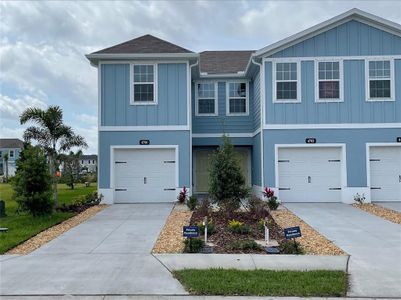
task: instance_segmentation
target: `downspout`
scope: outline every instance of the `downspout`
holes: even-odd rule
[[[264,114],[264,84],[265,84],[264,80],[264,76],[263,63],[259,63],[254,59],[256,58],[252,56],[251,62],[259,66],[260,70],[260,78],[259,76],[260,86],[260,129],[261,149],[261,187],[263,191],[264,185],[264,141],[263,134]]]

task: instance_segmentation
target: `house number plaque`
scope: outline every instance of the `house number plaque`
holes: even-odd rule
[[[150,140],[140,140],[139,143],[141,145],[149,145],[150,144]]]
[[[309,144],[313,144],[316,143],[316,138],[306,138],[305,141],[305,143]]]
[[[397,139],[396,139],[398,143],[401,143],[401,137],[397,137]]]

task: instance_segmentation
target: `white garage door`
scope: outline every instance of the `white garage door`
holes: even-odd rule
[[[371,199],[373,201],[401,201],[401,146],[383,146],[376,147],[370,147],[370,177]]]
[[[279,197],[284,202],[341,202],[341,148],[339,147],[308,147],[306,148],[279,148],[278,153],[278,159]]]
[[[175,181],[176,176],[175,171],[175,149],[116,149],[114,153],[114,195],[115,203],[152,202],[170,202],[175,200],[176,196],[175,190],[176,186]]]

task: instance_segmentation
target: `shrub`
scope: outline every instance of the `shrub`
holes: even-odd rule
[[[285,240],[284,242],[280,243],[279,250],[280,248],[280,253],[285,254],[304,254],[304,251],[301,245],[296,241]]]
[[[13,183],[13,187],[15,191],[15,198],[18,204],[18,211],[26,211],[35,216],[51,214],[53,205],[52,197],[51,178],[48,165],[43,151],[38,147],[34,147],[27,145],[23,150],[20,157],[17,161],[17,171]]]
[[[211,155],[210,167],[209,170],[210,174],[209,181],[209,194],[214,202],[218,204],[223,211],[230,213],[239,208],[241,203],[241,199],[246,197],[249,193],[249,189],[245,186],[245,179],[241,172],[240,164],[235,155],[234,148],[229,139],[226,135],[223,135],[223,145],[219,146],[217,150]]]
[[[266,202],[255,196],[252,196],[248,201],[247,208],[251,215],[258,219],[265,217],[267,213],[267,207]]]
[[[211,235],[215,233],[215,226],[212,219],[208,221],[207,228],[208,235]],[[204,235],[205,231],[205,225],[203,225],[203,222],[198,222],[197,227],[198,225],[199,231],[199,233],[202,235]]]
[[[188,198],[188,192],[185,186],[184,186],[182,190],[180,192],[177,198],[180,203],[182,204],[186,202]]]
[[[188,208],[192,211],[195,210],[195,209],[197,205],[197,198],[196,196],[192,196],[187,200],[187,204]]]
[[[228,248],[232,250],[243,250],[258,249],[259,247],[259,245],[253,240],[236,240],[229,244]]]
[[[204,198],[201,202],[199,206],[198,207],[198,212],[203,216],[209,216],[211,212],[211,204],[208,198]]]
[[[360,195],[358,192],[355,196],[354,194],[354,201],[358,203],[358,204],[362,204],[364,203],[366,199],[364,194]]]
[[[242,222],[235,220],[231,220],[228,225],[228,228],[231,232],[241,234],[248,234],[250,231],[250,227]]]
[[[278,206],[279,208],[280,203],[277,198],[278,197],[274,196],[274,192],[272,189],[265,187],[265,188],[263,192],[264,197],[268,198],[267,199],[267,204],[270,210],[277,210]]]
[[[65,204],[57,208],[58,211],[69,212],[80,212],[92,206],[100,204],[101,200],[102,200],[103,196],[102,194],[98,195],[97,192],[95,192],[88,194],[79,196],[74,202],[74,203],[69,205],[65,205]]]
[[[185,240],[184,241],[184,252],[187,253],[200,253],[204,246],[204,241],[198,238],[189,238]]]

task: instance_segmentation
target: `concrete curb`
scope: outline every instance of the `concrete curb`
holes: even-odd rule
[[[273,255],[251,254],[153,254],[168,270],[172,271],[192,268],[197,269],[219,268],[228,269],[253,270],[257,269],[280,270],[294,270],[298,271],[315,270],[337,270],[347,272],[347,264],[349,256],[325,256],[303,255]]]

